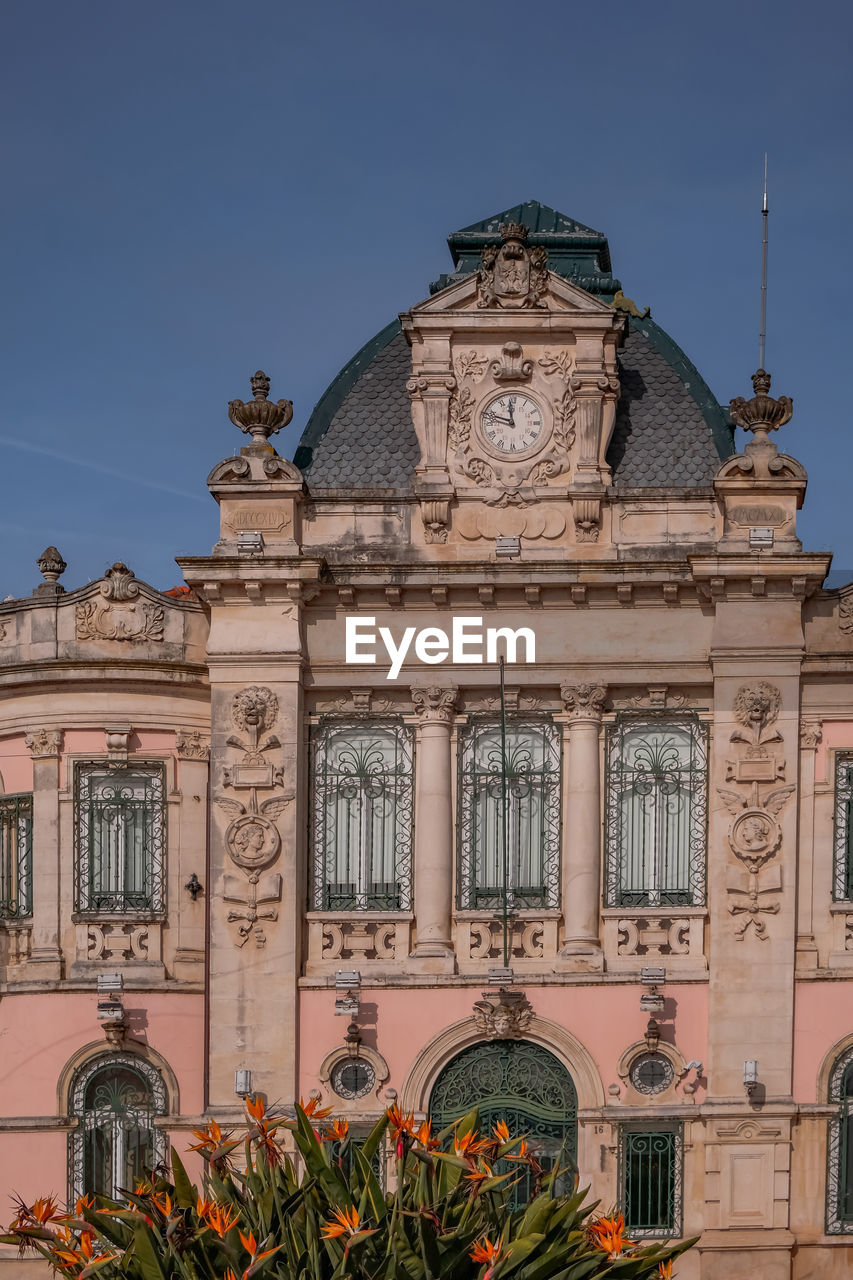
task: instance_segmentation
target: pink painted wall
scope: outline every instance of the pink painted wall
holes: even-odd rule
[[[0,1051],[2,1055],[3,1086],[0,1090],[0,1115],[8,1117],[41,1117],[57,1115],[57,1082],[68,1061],[80,1048],[93,1042],[106,1042],[96,1016],[97,994],[93,991],[8,995],[0,1002]],[[198,994],[125,992],[124,1005],[131,1015],[138,1010],[140,1017],[132,1034],[166,1060],[178,1081],[181,1113],[197,1116],[203,1109],[203,997]],[[66,1133],[6,1131],[0,1134],[0,1223],[13,1192],[26,1196],[56,1191],[64,1197],[66,1181]],[[174,1134],[176,1148],[183,1154],[192,1137],[184,1131]]]
[[[849,982],[841,981],[821,982],[810,981],[795,984],[794,1025],[793,1097],[797,1103],[812,1103],[827,1100],[817,1096],[817,1079],[824,1059],[840,1039],[848,1035],[853,1027],[853,988]]]
[[[6,794],[24,793],[32,791],[33,779],[32,757],[26,747],[24,734],[0,738],[0,774],[3,780],[3,788]]]
[[[817,749],[815,765],[816,773],[816,782],[820,783],[828,780],[826,774],[828,754],[830,749],[853,750],[853,722],[847,721],[824,721],[822,725],[822,740]]]
[[[619,1081],[617,1067],[622,1054],[633,1043],[641,1040],[649,1018],[638,1007],[642,989],[638,983],[610,986],[605,993],[599,986],[527,987],[527,994],[537,1014],[562,1025],[586,1047],[596,1064],[605,1090],[610,1083]],[[362,990],[362,1011],[375,1003],[377,1010],[376,1024],[365,1031],[365,1044],[378,1050],[387,1061],[390,1073],[388,1085],[400,1091],[420,1050],[450,1024],[470,1016],[473,1004],[481,996],[477,987],[457,989],[437,988],[409,990]],[[300,1091],[303,1097],[321,1086],[316,1073],[325,1055],[343,1042],[344,1020],[334,1015],[334,990],[303,990],[301,994],[300,1043]],[[663,988],[666,1000],[678,1002],[674,1020],[662,1020],[663,1039],[670,1040],[671,1028],[675,1027],[675,1043],[685,1059],[707,1061],[708,984],[672,984]],[[698,1103],[705,1097],[701,1088],[695,1096]]]

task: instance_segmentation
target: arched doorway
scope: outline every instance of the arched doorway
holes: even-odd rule
[[[488,1132],[496,1122],[503,1119],[513,1136],[527,1134],[529,1149],[547,1170],[561,1154],[561,1163],[575,1166],[577,1150],[577,1096],[574,1083],[569,1073],[556,1057],[540,1045],[522,1040],[498,1040],[474,1045],[462,1051],[443,1068],[432,1091],[429,1110],[434,1130],[444,1128],[465,1116],[474,1106],[478,1106],[482,1131]],[[522,1202],[529,1195],[530,1187],[520,1184],[515,1193]]]

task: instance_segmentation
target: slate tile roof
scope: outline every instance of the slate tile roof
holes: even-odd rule
[[[654,324],[632,320],[619,358],[622,393],[617,409],[614,434],[608,455],[615,484],[621,487],[699,486],[709,484],[723,457],[733,450],[724,414],[710,395],[705,384],[677,347]],[[366,360],[336,404],[333,383],[306,428],[295,458],[312,488],[357,489],[410,489],[419,454],[406,385],[411,370],[409,346],[401,332],[390,327],[377,351]]]
[[[731,449],[718,449],[712,432],[690,386],[638,326],[632,323],[618,357],[621,394],[617,407],[615,424],[607,459],[612,468],[614,484],[627,487],[689,486],[710,484],[721,460]]]

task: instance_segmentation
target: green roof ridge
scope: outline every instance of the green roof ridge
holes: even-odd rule
[[[293,460],[294,464],[303,472],[309,471],[313,458],[314,450],[325,434],[347,395],[378,353],[386,347],[401,330],[400,318],[396,318],[362,346],[337,375],[316,404],[302,433]]]

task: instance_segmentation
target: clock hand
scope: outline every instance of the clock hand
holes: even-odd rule
[[[515,426],[514,417],[514,397],[510,397],[508,400],[508,409],[510,416],[509,421],[511,425]]]

